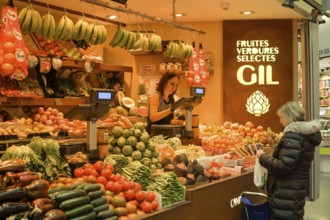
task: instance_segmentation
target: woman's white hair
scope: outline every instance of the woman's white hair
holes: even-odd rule
[[[303,108],[299,103],[292,101],[290,101],[283,105],[277,110],[277,114],[278,116],[282,116],[288,123],[299,121],[304,121],[305,114],[305,110]]]

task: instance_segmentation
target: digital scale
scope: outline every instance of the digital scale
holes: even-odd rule
[[[192,112],[193,108],[201,103],[203,98],[205,95],[205,87],[190,87],[190,96],[192,97],[185,97],[181,98],[175,102],[172,106],[176,109],[181,108],[185,109],[185,126],[177,125],[161,125],[153,124],[150,129],[151,131],[151,135],[155,135],[162,134],[165,136],[169,135],[170,136],[176,136],[180,138],[186,138],[190,139],[194,137],[194,135],[192,125]],[[184,126],[184,131],[183,129]],[[182,132],[180,131],[183,130]]]
[[[97,157],[97,120],[105,115],[109,110],[114,101],[115,94],[114,90],[108,89],[93,88],[89,90],[89,104],[80,104],[70,111],[66,116],[67,118],[87,121],[87,148],[90,154],[90,157]]]

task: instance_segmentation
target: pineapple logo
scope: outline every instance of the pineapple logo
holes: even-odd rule
[[[262,116],[260,115],[264,114],[269,111],[269,108],[270,106],[268,98],[261,92],[257,90],[257,91],[252,94],[247,100],[246,107],[248,112],[255,115],[257,117]]]

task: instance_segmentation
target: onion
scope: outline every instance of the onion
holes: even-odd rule
[[[48,116],[47,117],[51,115],[51,112],[47,110],[44,112],[44,115]]]
[[[47,120],[46,120],[45,124],[49,126],[53,125],[53,121],[49,119]]]
[[[52,111],[52,115],[57,116],[59,112],[58,109],[54,108]],[[63,113],[62,112],[62,114],[63,114]]]
[[[39,122],[44,123],[48,120],[47,116],[46,115],[42,115],[39,120]]]
[[[41,116],[40,117],[40,113],[39,115],[38,113],[34,115],[34,119],[35,121],[39,121]]]
[[[44,108],[43,107],[39,107],[38,110],[39,115],[40,114],[44,113]]]
[[[64,118],[64,114],[62,112],[58,112],[57,117]]]
[[[54,115],[50,115],[48,118],[53,121],[57,121],[57,117]]]

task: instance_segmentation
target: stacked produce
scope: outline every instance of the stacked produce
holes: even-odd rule
[[[115,154],[122,154],[127,157],[131,160],[139,160],[142,164],[151,168],[152,171],[158,168],[161,168],[161,164],[158,160],[158,154],[155,148],[155,145],[149,143],[150,138],[149,133],[145,130],[144,123],[140,122],[136,122],[132,128],[128,129],[123,129],[122,127],[116,126],[112,128],[110,138],[109,136],[108,143],[110,147],[109,152]]]
[[[188,159],[192,161],[200,158],[205,157],[205,153],[202,147],[197,145],[193,145],[191,144],[189,145],[181,145],[175,148],[175,155],[179,155],[183,153],[187,155]]]
[[[98,127],[101,128],[103,127],[108,128],[110,127],[111,128],[115,126],[118,126],[124,129],[128,129],[133,127],[132,123],[124,114],[118,114],[122,112],[118,110],[119,113],[115,113],[109,112],[106,116],[106,117],[102,119],[98,119],[97,124]]]
[[[139,161],[132,161],[126,166],[122,169],[122,174],[127,180],[140,183],[140,186],[141,184],[143,190],[146,190],[151,181],[151,172],[150,168],[144,165]]]

